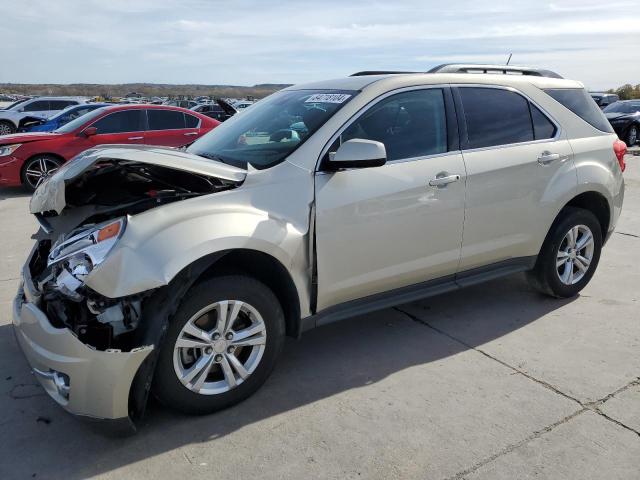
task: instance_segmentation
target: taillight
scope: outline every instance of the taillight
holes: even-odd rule
[[[624,159],[624,157],[627,152],[627,148],[626,143],[618,139],[613,143],[613,149],[618,161],[621,171],[625,172],[626,165]]]

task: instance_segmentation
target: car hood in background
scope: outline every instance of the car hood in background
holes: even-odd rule
[[[150,164],[189,172],[230,181],[243,182],[248,171],[233,166],[174,149],[148,146],[111,145],[87,150],[63,166],[51,177],[39,186],[31,198],[30,207],[31,213],[41,213],[55,210],[59,215],[66,205],[65,194],[65,186],[101,161],[132,162]]]

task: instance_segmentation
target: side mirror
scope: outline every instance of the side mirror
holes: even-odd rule
[[[89,137],[97,134],[97,128],[95,127],[88,127],[82,131],[82,135],[86,137]]]
[[[335,153],[330,162],[332,169],[377,167],[385,164],[387,158],[385,145],[377,141],[361,139],[351,139],[342,144]]]

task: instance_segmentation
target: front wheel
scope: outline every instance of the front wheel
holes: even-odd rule
[[[194,286],[180,306],[168,330],[165,342],[161,348],[154,378],[153,391],[160,401],[168,406],[190,414],[206,414],[231,406],[250,396],[263,384],[274,367],[283,345],[285,333],[285,322],[281,306],[271,290],[253,278],[235,275],[214,278]]]
[[[12,134],[16,132],[16,127],[11,122],[7,121],[0,121],[0,136]]]
[[[57,158],[49,155],[38,155],[26,161],[22,169],[22,183],[28,190],[32,192],[44,181],[55,173],[62,164],[63,162]]]
[[[600,224],[594,214],[587,210],[569,207],[565,209],[562,217],[554,223],[544,243],[533,270],[528,273],[529,282],[538,290],[552,296],[565,298],[574,296],[586,286],[595,272],[599,261],[602,245],[602,236]]]

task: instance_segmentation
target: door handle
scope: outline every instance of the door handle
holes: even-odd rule
[[[145,137],[141,136],[136,136],[138,137],[129,137],[128,140],[141,140]]]
[[[184,133],[184,136],[194,136],[198,135],[198,132],[187,132],[189,133]]]
[[[454,174],[456,175],[448,175],[445,173],[443,174],[439,174],[433,179],[429,180],[429,185],[435,187],[446,186],[446,185],[460,180],[460,175]]]
[[[537,159],[538,163],[542,165],[547,165],[555,161],[560,160],[565,160],[568,156],[564,156],[557,153],[552,153],[548,151],[543,151]]]

